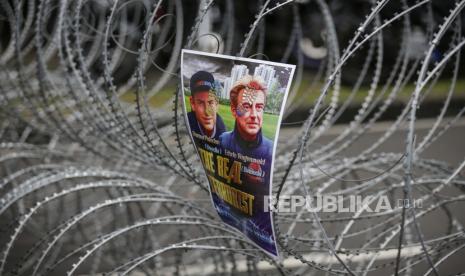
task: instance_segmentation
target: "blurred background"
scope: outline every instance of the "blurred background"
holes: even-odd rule
[[[465,0],[379,0],[280,0],[237,1],[181,0],[0,0],[0,275],[322,275],[337,274],[360,275],[464,275],[464,202],[465,73],[464,54]],[[281,128],[274,166],[273,195],[317,195],[374,196],[387,195],[395,208],[387,213],[340,213],[308,212],[274,213],[274,224],[282,260],[271,259],[236,231],[220,221],[211,203],[207,181],[186,129],[181,102],[180,57],[182,48],[294,64],[296,68]],[[399,200],[423,200],[422,209],[394,205]]]

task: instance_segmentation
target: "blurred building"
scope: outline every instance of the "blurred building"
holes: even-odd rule
[[[249,70],[246,65],[234,65],[231,70],[231,74],[230,77],[226,78],[223,84],[223,89],[220,95],[221,99],[229,99],[231,89],[236,82],[245,75],[249,74]],[[253,75],[262,78],[267,88],[269,88],[277,81],[276,72],[273,66],[262,64],[255,68]]]
[[[234,65],[231,70],[231,74],[230,77],[226,78],[223,85],[223,90],[221,94],[221,98],[225,99],[229,99],[230,93],[229,93],[233,85],[241,78],[249,73],[249,70],[246,65]]]
[[[276,72],[273,66],[271,66],[262,64],[255,68],[254,72],[254,76],[258,76],[262,78],[264,81],[267,88],[270,88],[274,81],[276,80],[275,75]]]

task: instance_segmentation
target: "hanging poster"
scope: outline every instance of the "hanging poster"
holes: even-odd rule
[[[273,213],[269,211],[267,198],[271,197],[274,155],[283,112],[295,66],[286,64],[193,51],[182,50],[181,68],[184,110],[189,131],[206,173],[214,206],[223,221],[237,229],[271,256],[277,257],[278,255],[272,220]]]

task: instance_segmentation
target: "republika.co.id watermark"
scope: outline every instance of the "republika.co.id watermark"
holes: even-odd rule
[[[421,199],[415,199],[411,200],[402,198],[398,199],[390,199],[387,195],[373,196],[350,195],[346,196],[342,195],[317,195],[313,197],[297,195],[283,195],[278,198],[274,197],[265,196],[264,205],[265,212],[293,213],[299,211],[303,208],[310,212],[327,212],[350,213],[364,212],[373,213],[392,211],[396,209],[409,208],[423,208],[423,203]]]

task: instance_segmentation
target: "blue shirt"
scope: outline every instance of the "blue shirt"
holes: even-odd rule
[[[261,159],[261,158],[265,159],[268,166],[267,167],[271,166],[272,153],[273,147],[273,142],[267,138],[262,135],[262,129],[257,134],[257,139],[254,141],[247,141],[241,138],[237,130],[236,124],[233,131],[223,133],[219,138],[221,147],[230,151],[243,154],[254,158]]]

